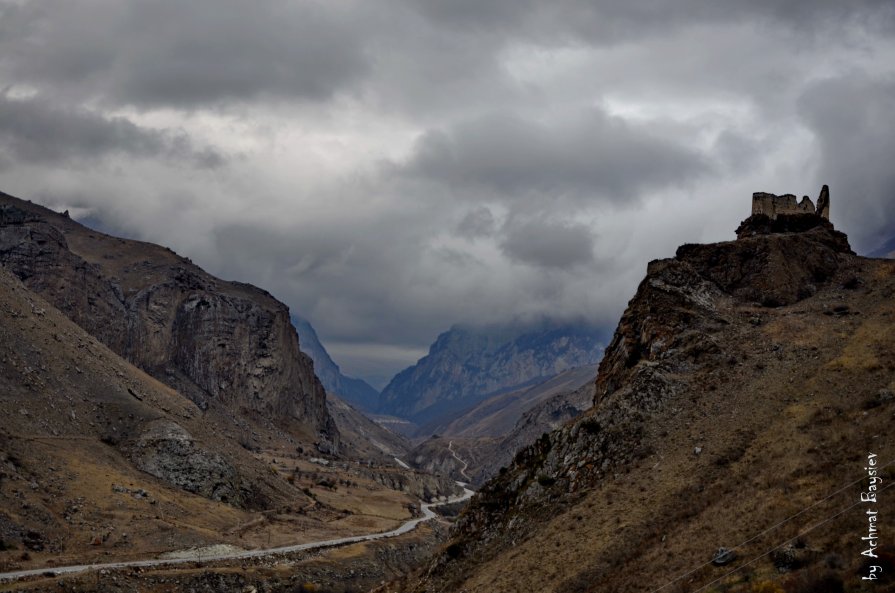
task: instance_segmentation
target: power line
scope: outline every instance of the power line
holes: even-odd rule
[[[794,514],[730,549],[732,551],[741,548],[773,530],[803,514],[820,504],[834,497],[847,489],[864,480],[867,476],[866,475],[842,487],[831,494]],[[712,563],[710,560],[685,573],[680,575],[658,588],[651,591],[650,593],[657,593],[662,590],[678,581],[691,575]],[[894,464],[894,460],[876,469],[880,471]]]
[[[708,587],[724,579],[740,570],[767,556],[781,548],[794,538],[789,538],[783,543],[778,545],[764,553],[754,558],[748,562],[730,571],[690,593],[698,593],[704,590]],[[854,503],[830,517],[797,534],[796,538],[800,537],[829,522],[855,507],[865,502],[859,500],[858,502]],[[895,484],[891,484],[880,489],[880,493],[884,491]]]

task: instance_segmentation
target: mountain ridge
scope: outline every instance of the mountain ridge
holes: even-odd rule
[[[429,353],[414,365],[398,373],[380,394],[380,402],[377,412],[409,419],[420,425],[431,424],[493,396],[539,383],[567,369],[595,363],[602,354],[603,330],[587,323],[558,322],[545,319],[535,323],[509,323],[484,326],[457,325],[439,335],[430,348]]]
[[[593,409],[517,453],[510,466],[483,487],[457,521],[450,542],[407,589],[413,591],[511,592],[535,583],[543,591],[649,591],[675,583],[674,575],[686,574],[690,590],[711,582],[721,573],[709,563],[716,548],[749,540],[739,554],[748,558],[797,535],[802,529],[837,511],[833,503],[822,505],[776,534],[749,538],[804,506],[794,501],[819,501],[861,473],[867,450],[892,458],[892,442],[872,438],[886,433],[895,385],[895,263],[861,258],[853,253],[845,236],[815,214],[777,218],[754,216],[742,223],[737,241],[680,247],[674,258],[653,261],[621,319],[598,370]],[[828,569],[831,582],[855,581],[861,567],[860,540],[842,518],[806,537],[813,555],[800,564],[781,555],[754,565],[743,560],[731,565],[744,573],[726,581],[731,590],[744,591],[762,579],[779,588],[779,565],[790,571],[809,566],[800,578],[819,578],[824,554],[841,558]]]
[[[339,366],[331,357],[310,322],[299,315],[293,314],[292,321],[299,336],[302,351],[312,358],[315,373],[327,391],[335,394],[361,410],[372,412],[377,407],[379,392],[363,379],[348,376],[343,374]]]
[[[338,433],[325,405],[325,391],[315,375],[311,359],[300,351],[298,337],[291,323],[288,308],[264,290],[245,283],[220,280],[169,249],[149,243],[113,237],[85,227],[65,215],[0,192],[0,263],[112,350],[205,408],[213,402],[229,409],[232,414],[253,421],[272,421],[293,433],[294,438],[315,443],[325,452],[338,450]]]

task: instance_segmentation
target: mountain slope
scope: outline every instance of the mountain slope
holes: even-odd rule
[[[751,592],[764,580],[771,581],[764,590],[780,590],[780,568],[795,570],[806,591],[838,587],[859,588],[867,524],[864,507],[841,513],[858,503],[869,452],[890,463],[895,452],[891,434],[895,370],[895,261],[861,259],[852,253],[844,236],[813,214],[810,219],[746,220],[735,242],[680,247],[675,258],[651,262],[647,274],[627,308],[599,367],[594,409],[517,454],[510,467],[484,487],[461,516],[451,542],[409,588],[415,591],[519,591],[531,588],[556,592],[702,590],[733,569],[718,590]],[[710,564],[716,548],[737,546],[738,561],[721,569]],[[892,496],[879,512],[893,513]],[[895,478],[891,465],[883,473],[885,482]],[[777,555],[763,555],[780,545]]]
[[[339,431],[344,451],[352,457],[366,461],[375,460],[389,464],[395,463],[394,458],[405,458],[412,445],[403,437],[384,428],[337,396],[327,393],[327,405]]]
[[[247,284],[219,280],[168,249],[152,244],[116,238],[89,229],[61,214],[0,193],[0,264],[116,353],[206,408],[212,402],[253,423],[273,422],[303,442],[316,442],[323,451],[336,451],[339,436],[325,406],[325,391],[313,371],[311,359],[300,352],[297,335],[291,324],[288,308],[263,290]]]
[[[97,559],[139,553],[149,554],[205,542],[215,533],[251,519],[248,509],[262,509],[286,503],[309,501],[237,442],[239,428],[213,410],[205,411],[119,357],[0,267],[0,416],[5,419],[0,425],[0,541],[0,567],[23,559],[36,562]]]
[[[326,456],[298,444],[271,421],[257,421],[248,410],[238,415],[214,399],[201,406],[122,359],[0,265],[0,437],[0,572],[127,560],[155,559],[164,553],[182,553],[189,548],[224,545],[244,549],[257,549],[389,530],[410,519],[418,501],[456,493],[456,484],[445,478],[402,469],[390,457],[369,455],[380,444],[400,450],[401,443],[338,400],[329,402],[346,431],[346,443],[339,456]],[[118,590],[117,577],[93,573],[82,588],[65,581],[66,590]],[[189,589],[174,584],[178,574],[188,579],[195,566],[185,564],[182,571],[167,569],[163,577],[167,590]],[[357,568],[356,559],[330,558],[326,570],[346,575]],[[422,530],[408,535],[405,545],[412,549],[430,544],[432,533]],[[23,587],[37,591],[58,587],[59,576],[48,584],[39,578]],[[245,560],[220,569],[247,574]],[[387,550],[393,563],[397,553],[393,543]],[[363,461],[344,457],[363,454]],[[138,579],[142,572],[126,571]]]
[[[587,384],[592,384],[596,375],[597,365],[591,364],[564,371],[536,385],[493,396],[477,404],[446,421],[424,427],[424,431],[430,434],[435,433],[445,436],[465,438],[484,437],[502,437],[508,434],[527,411],[540,404],[560,394],[572,392]]]
[[[327,392],[336,394],[346,401],[362,410],[373,411],[378,403],[379,392],[363,380],[347,376],[342,373],[339,367],[332,359],[319,339],[312,325],[306,319],[293,315],[292,320],[300,339],[301,350],[311,358],[314,364],[314,370]]]
[[[868,254],[868,257],[881,258],[895,258],[895,235],[879,247]]]
[[[496,475],[504,467],[508,466],[517,453],[535,442],[545,433],[555,430],[583,413],[592,407],[594,396],[594,386],[592,381],[571,391],[561,391],[526,410],[517,421],[510,432],[497,443],[475,471],[473,482],[479,484]]]
[[[491,396],[541,382],[567,369],[595,363],[602,354],[600,329],[584,324],[559,324],[546,321],[536,324],[513,324],[478,327],[456,326],[439,336],[430,348],[429,354],[413,366],[396,375],[381,393],[379,412],[409,419],[421,425],[444,419]]]
[[[591,407],[593,398],[593,380],[596,374],[596,365],[589,365],[565,371],[538,385],[490,398],[466,411],[448,423],[431,430],[439,436],[427,439],[409,453],[408,458],[414,466],[426,471],[448,475],[458,480],[481,485],[511,461],[517,451],[535,442],[543,433],[554,429]]]

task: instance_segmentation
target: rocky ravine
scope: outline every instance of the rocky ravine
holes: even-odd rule
[[[112,237],[85,227],[63,215],[0,193],[0,263],[15,274],[30,289],[39,294],[119,355],[194,400],[201,408],[219,404],[236,416],[276,422],[296,438],[317,443],[321,451],[335,452],[340,438],[326,407],[324,389],[314,374],[311,358],[300,352],[297,334],[291,324],[288,308],[264,291],[248,284],[219,280],[166,248],[151,244]]]
[[[739,240],[711,245],[684,245],[673,258],[653,262],[621,320],[599,368],[594,409],[518,453],[510,466],[482,488],[458,520],[451,543],[433,559],[421,580],[406,583],[411,591],[521,591],[535,584],[539,591],[650,591],[669,585],[695,591],[722,574],[708,562],[717,547],[742,542],[861,476],[869,450],[890,461],[895,453],[889,434],[895,381],[895,264],[855,257],[845,236],[815,214],[777,218],[753,216],[739,228]],[[759,556],[790,539],[858,499],[856,484],[846,498],[832,499],[738,549],[743,571],[727,580],[731,591],[744,591],[763,578],[776,586],[781,572],[810,567],[799,579],[857,580],[861,566],[860,531],[844,514],[797,540],[807,550]],[[674,578],[687,573],[686,583]]]

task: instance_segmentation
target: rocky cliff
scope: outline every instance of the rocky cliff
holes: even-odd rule
[[[251,285],[217,279],[168,249],[152,244],[116,238],[91,230],[63,215],[0,193],[0,264],[120,356],[194,400],[200,408],[219,404],[235,415],[278,424],[297,439],[316,442],[323,451],[334,451],[338,445],[338,433],[326,407],[324,390],[314,373],[311,358],[300,352],[297,334],[291,324],[288,308],[264,291]]]
[[[215,410],[202,411],[178,393],[129,364],[24,285],[8,271],[0,268],[0,557],[0,569],[9,570],[32,558],[37,563],[77,558],[87,561],[109,561],[108,555],[132,555],[142,550],[157,551],[208,539],[223,524],[238,524],[253,517],[247,510],[305,502],[310,500],[228,435],[228,420]]]
[[[426,355],[415,365],[397,374],[381,393],[379,412],[410,419],[420,424],[433,424],[500,392],[510,391],[541,382],[565,370],[596,363],[602,354],[602,332],[597,328],[583,324],[562,324],[546,321],[538,324],[513,324],[485,327],[456,326],[439,336]]]
[[[569,421],[579,416],[592,407],[594,396],[595,385],[591,382],[574,390],[561,392],[537,404],[523,413],[509,433],[504,436],[489,452],[473,476],[473,483],[480,484],[494,476],[504,467],[510,465],[516,453],[534,443],[545,434],[561,427]]]
[[[797,571],[809,590],[823,579],[832,587],[860,585],[862,533],[838,510],[858,500],[858,485],[837,498],[825,496],[864,475],[868,451],[890,460],[895,453],[889,434],[895,379],[895,263],[855,257],[845,237],[819,216],[770,225],[766,217],[752,217],[741,226],[738,241],[681,247],[674,258],[650,262],[646,276],[628,306],[599,367],[594,409],[518,453],[510,466],[482,488],[459,519],[450,544],[433,559],[421,580],[409,584],[412,591],[521,591],[535,586],[539,591],[614,591],[701,590],[723,576],[729,590],[746,590],[767,580],[766,590],[781,590],[780,571]],[[717,547],[737,547],[738,560],[722,571],[710,562]]]

